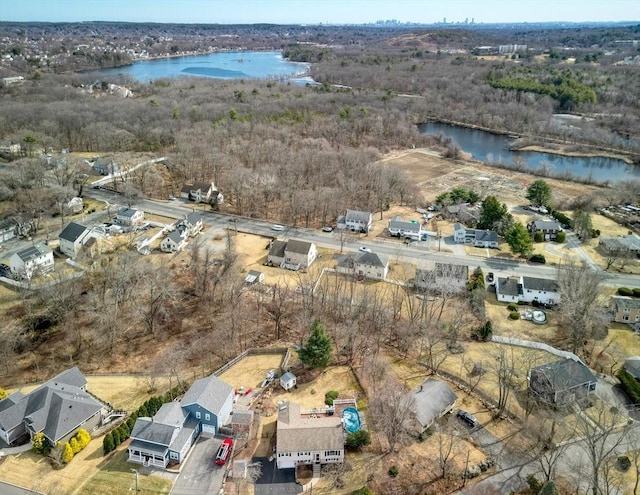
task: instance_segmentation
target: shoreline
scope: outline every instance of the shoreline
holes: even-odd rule
[[[640,162],[633,160],[638,157],[637,153],[626,152],[618,150],[606,148],[598,148],[594,145],[574,142],[568,143],[548,137],[544,137],[520,135],[507,131],[492,129],[473,124],[469,124],[451,120],[432,117],[416,125],[420,125],[429,122],[434,122],[452,125],[475,130],[479,130],[490,133],[503,136],[514,136],[514,140],[521,139],[528,139],[542,142],[542,143],[526,145],[519,148],[510,148],[512,152],[527,151],[546,153],[560,156],[575,157],[600,157],[618,159],[630,165],[640,165]],[[565,149],[568,147],[580,147],[593,149],[595,151],[570,151]],[[560,149],[551,147],[554,145],[559,146]]]

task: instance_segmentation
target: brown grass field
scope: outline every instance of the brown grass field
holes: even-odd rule
[[[259,355],[249,355],[244,358],[219,376],[220,378],[236,389],[241,387],[250,388],[255,388],[259,387],[268,371],[274,369],[278,372],[284,354],[263,354]]]

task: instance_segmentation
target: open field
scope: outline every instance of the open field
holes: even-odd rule
[[[493,333],[498,336],[519,338],[529,340],[544,342],[551,342],[556,335],[558,330],[556,321],[557,317],[557,312],[546,309],[547,323],[543,325],[539,325],[527,320],[513,320],[509,319],[510,310],[507,310],[508,303],[499,302],[493,292],[487,292],[487,296],[485,300],[485,310],[487,315],[487,319],[491,320],[493,327]],[[529,307],[525,305],[518,306],[518,311],[523,311]]]

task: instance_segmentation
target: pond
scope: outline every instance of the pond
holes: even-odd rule
[[[137,61],[129,66],[91,71],[103,77],[122,75],[127,75],[141,82],[146,82],[161,78],[187,76],[207,77],[222,79],[240,79],[281,78],[295,80],[299,78],[304,83],[309,82],[303,77],[309,72],[309,64],[288,61],[283,58],[280,52],[217,52],[212,54]]]
[[[437,122],[429,122],[418,125],[421,133],[436,135],[441,134],[450,138],[462,150],[471,154],[474,159],[490,164],[502,163],[507,164],[513,164],[516,160],[522,163],[525,170],[531,171],[545,169],[550,176],[567,176],[582,179],[589,179],[595,182],[612,182],[640,178],[640,166],[628,164],[622,160],[608,157],[586,157],[564,156],[547,153],[531,151],[511,151],[508,146],[515,138],[485,131]]]

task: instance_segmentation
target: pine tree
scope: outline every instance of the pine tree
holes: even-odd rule
[[[331,362],[331,339],[327,334],[322,324],[317,320],[313,322],[312,333],[307,342],[306,346],[302,348],[298,351],[301,360],[304,365],[314,368],[325,367]]]
[[[531,236],[524,226],[520,223],[516,223],[513,227],[506,231],[504,235],[506,241],[513,253],[525,256],[531,253],[533,246]]]
[[[110,432],[105,435],[105,436],[103,440],[103,452],[105,455],[111,452],[115,449],[115,445],[112,433]]]

